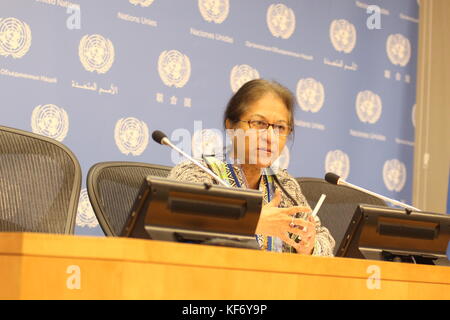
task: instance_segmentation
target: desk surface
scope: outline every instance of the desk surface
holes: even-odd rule
[[[0,233],[0,299],[7,299],[450,299],[450,267],[417,265],[356,259],[306,256],[293,254],[264,252],[255,250],[228,248],[133,239],[57,235],[30,233]]]

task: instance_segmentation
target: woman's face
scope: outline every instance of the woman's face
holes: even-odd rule
[[[258,100],[248,106],[246,111],[239,120],[242,120],[233,125],[228,119],[226,125],[227,129],[234,129],[229,133],[232,138],[234,155],[238,160],[240,164],[250,164],[260,168],[269,167],[279,156],[285,146],[290,129],[283,133],[283,128],[289,128],[290,113],[281,99],[272,93],[268,93]],[[266,130],[257,128],[264,127],[264,123],[275,124],[275,128],[270,125]]]

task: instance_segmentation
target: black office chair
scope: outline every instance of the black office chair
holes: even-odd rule
[[[103,162],[94,165],[90,168],[87,178],[87,189],[89,198],[95,214],[104,233],[108,236],[119,236],[130,213],[139,191],[145,178],[150,175],[162,177],[167,177],[173,167],[134,162]]]
[[[366,204],[383,206],[387,206],[386,202],[369,194],[356,190],[346,186],[334,185],[327,182],[323,179],[303,177],[301,178],[296,178],[301,188],[302,192],[311,208],[314,208],[322,193],[327,196],[318,213],[322,225],[328,228],[336,243],[334,253],[335,255],[350,223],[356,209],[359,204]]]
[[[64,234],[73,234],[75,225],[76,215],[81,186],[81,169],[78,161],[73,153],[64,145],[53,139],[21,130],[0,126],[0,231],[19,232],[34,232]]]

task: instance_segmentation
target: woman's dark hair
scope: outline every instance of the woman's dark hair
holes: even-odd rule
[[[263,79],[255,79],[257,80],[252,80],[246,83],[232,96],[227,105],[224,115],[224,127],[226,127],[226,120],[236,123],[246,111],[249,105],[255,102],[267,94],[271,93],[280,98],[288,110],[290,115],[289,124],[292,134],[294,130],[294,111],[295,113],[294,104],[295,102],[294,97],[290,90],[275,81],[270,81]]]

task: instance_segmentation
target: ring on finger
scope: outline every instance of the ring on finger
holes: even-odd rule
[[[292,218],[290,223],[289,226],[293,228],[297,226],[295,225],[294,221],[295,215],[292,215]]]
[[[298,225],[293,222],[293,219],[289,225],[292,228],[296,228],[302,230],[303,232],[307,232],[307,227],[305,226]]]

